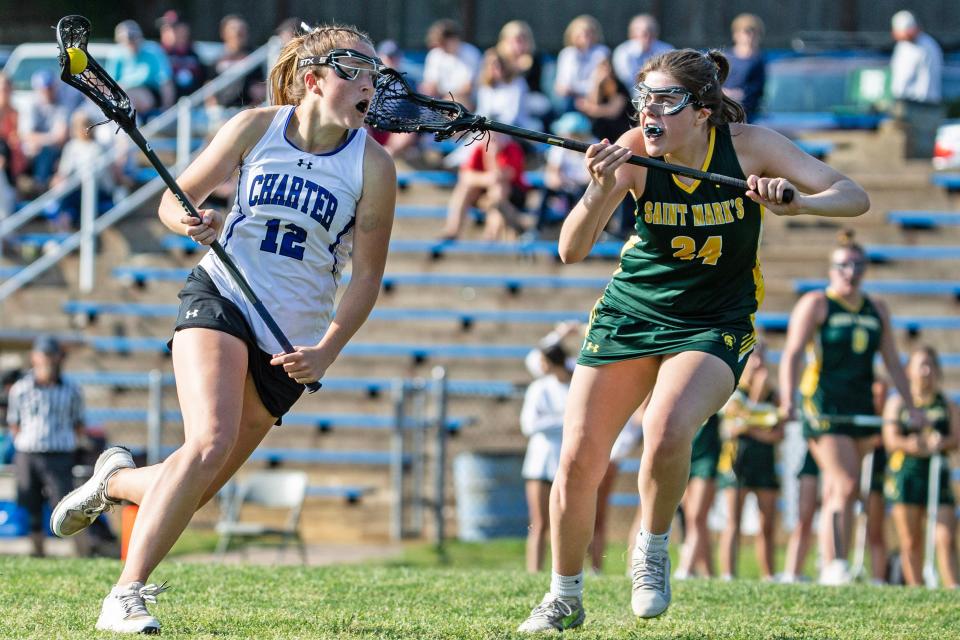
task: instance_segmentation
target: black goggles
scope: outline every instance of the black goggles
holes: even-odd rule
[[[379,75],[385,67],[380,58],[367,55],[352,49],[333,49],[323,56],[314,56],[298,59],[297,69],[315,65],[332,67],[336,74],[346,80],[356,80],[362,71],[369,73],[372,81],[376,83]]]
[[[657,116],[677,114],[691,104],[698,108],[703,106],[694,97],[692,93],[684,87],[676,86],[653,88],[639,82],[636,86],[637,96],[631,101],[638,114],[645,109]]]

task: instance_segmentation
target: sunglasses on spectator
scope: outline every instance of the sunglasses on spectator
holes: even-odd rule
[[[361,72],[368,72],[374,84],[385,65],[380,58],[367,55],[352,49],[333,49],[323,56],[313,56],[299,59],[297,65],[298,69],[309,66],[331,66],[336,74],[343,79],[352,81],[358,78]]]

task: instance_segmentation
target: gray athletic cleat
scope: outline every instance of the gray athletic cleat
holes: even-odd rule
[[[671,565],[667,549],[655,550],[644,550],[636,546],[633,551],[632,574],[632,592],[631,603],[634,614],[643,618],[651,618],[661,615],[668,607],[671,601],[670,572]]]
[[[530,615],[518,628],[518,632],[528,633],[545,632],[559,632],[576,627],[583,624],[585,617],[585,611],[582,604],[582,599],[578,597],[562,597],[547,593],[540,604],[533,609]]]
[[[135,467],[131,453],[127,449],[118,446],[109,448],[98,457],[92,477],[82,485],[65,496],[56,506],[51,514],[50,528],[58,537],[67,537],[75,535],[90,526],[102,512],[108,511],[120,501],[109,498],[106,493],[108,480],[117,470]]]

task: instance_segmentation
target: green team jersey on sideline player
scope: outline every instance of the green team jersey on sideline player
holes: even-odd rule
[[[648,170],[643,195],[637,200],[636,235],[628,240],[622,251],[620,265],[604,294],[604,302],[627,313],[636,314],[670,327],[741,328],[752,332],[751,318],[763,298],[763,283],[758,257],[762,220],[762,207],[748,199],[740,189],[699,180],[687,186],[673,174],[656,170]],[[708,148],[702,170],[739,178],[746,178],[735,153],[728,125],[711,128]],[[752,347],[753,339],[749,345],[741,344],[741,350]]]
[[[815,336],[813,345],[814,359],[805,370],[800,386],[807,418],[823,414],[849,415],[874,413],[872,387],[874,380],[874,358],[880,346],[883,328],[881,318],[875,306],[865,295],[859,309],[853,309],[828,290],[827,295],[827,311],[825,319]],[[805,426],[809,426],[807,437],[829,432],[833,433],[844,432],[850,435],[869,435],[877,432],[857,427],[828,424],[814,420],[805,420]]]
[[[930,456],[912,456],[898,450],[890,454],[887,463],[888,474],[884,486],[884,493],[889,500],[899,503],[926,505],[929,486]],[[951,418],[950,405],[942,394],[938,393],[929,404],[918,406],[924,413],[930,428],[945,436],[949,435]],[[950,486],[950,472],[947,458],[945,454],[941,469],[940,486],[940,504],[953,504],[954,498]],[[909,434],[910,413],[906,408],[902,408],[899,415],[898,425],[901,435]]]

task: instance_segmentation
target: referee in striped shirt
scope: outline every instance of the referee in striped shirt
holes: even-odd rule
[[[41,336],[36,339],[31,352],[32,369],[10,389],[7,419],[14,441],[15,454],[14,459],[18,504],[27,511],[33,556],[44,556],[45,530],[42,509],[45,497],[51,505],[58,503],[73,487],[72,467],[74,463],[78,437],[82,432],[84,411],[82,395],[78,387],[62,379],[60,374],[64,353],[58,341],[50,336]]]

